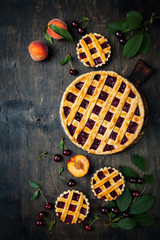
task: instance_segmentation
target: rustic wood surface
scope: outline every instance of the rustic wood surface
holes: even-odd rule
[[[149,239],[159,240],[160,231],[158,219],[154,225],[129,231],[114,228],[105,228],[102,221],[97,221],[90,233],[85,232],[83,228],[85,223],[89,222],[93,219],[89,216],[85,222],[71,226],[60,222],[53,211],[49,211],[48,215],[56,219],[56,225],[51,233],[47,228],[38,228],[35,224],[38,212],[44,209],[44,202],[41,196],[33,201],[29,200],[34,190],[29,186],[28,181],[32,180],[39,183],[48,201],[54,202],[61,192],[68,189],[65,183],[58,178],[58,170],[61,166],[65,168],[63,175],[67,178],[73,178],[65,166],[70,157],[64,157],[62,162],[56,163],[51,159],[43,159],[38,163],[37,158],[40,153],[47,151],[51,154],[60,153],[58,144],[65,135],[59,119],[59,108],[62,95],[66,88],[75,78],[68,73],[70,65],[60,66],[59,62],[70,52],[73,57],[73,64],[81,75],[91,70],[80,63],[76,56],[75,46],[65,40],[54,41],[55,47],[49,45],[50,55],[44,62],[35,62],[30,58],[27,47],[34,40],[42,40],[46,42],[43,33],[45,25],[53,18],[59,18],[65,20],[76,43],[81,36],[71,26],[71,21],[84,15],[92,19],[86,30],[88,32],[97,32],[107,37],[112,47],[112,55],[110,61],[99,69],[106,70],[113,70],[125,77],[129,76],[137,61],[141,56],[139,55],[129,60],[125,60],[122,55],[122,47],[114,36],[106,32],[105,28],[109,22],[122,20],[128,10],[148,11],[149,15],[153,12],[159,15],[160,4],[155,0],[149,1],[132,0],[134,1],[124,0],[120,1],[116,0],[77,0],[49,0],[6,0],[0,2],[0,122],[0,239],[5,240],[13,239],[17,240],[48,239],[65,240],[84,239],[133,240]],[[111,156],[99,156],[88,154],[75,146],[66,137],[66,145],[72,152],[72,156],[83,153],[90,161],[89,173],[84,177],[76,180],[77,184],[75,188],[85,193],[90,201],[91,212],[100,216],[99,210],[106,203],[95,198],[91,191],[90,180],[93,173],[98,169],[105,166],[112,166],[117,168],[124,165],[134,168],[130,158],[134,154],[138,154],[146,158],[148,173],[155,175],[155,183],[147,188],[146,192],[155,195],[155,203],[151,211],[156,217],[160,218],[160,192],[159,188],[160,158],[160,150],[159,146],[160,138],[160,104],[159,97],[160,91],[159,76],[159,41],[160,35],[159,28],[160,22],[156,21],[151,28],[151,45],[149,53],[141,59],[154,68],[154,74],[140,86],[148,101],[150,117],[146,133],[138,144],[127,151]]]

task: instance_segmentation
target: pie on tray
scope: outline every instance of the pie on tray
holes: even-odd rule
[[[98,170],[96,171],[91,180],[91,185],[92,191],[96,197],[100,199],[104,199],[106,201],[110,201],[114,200],[120,195],[121,195],[125,187],[124,178],[120,172],[114,168],[108,167],[109,168],[105,167]]]
[[[101,35],[96,33],[92,33],[84,35],[77,45],[77,53],[78,57],[83,64],[88,67],[97,67],[101,66],[107,62],[110,56],[111,50],[111,48],[108,42],[108,40]]]
[[[89,204],[88,200],[84,194],[83,193],[76,190],[69,190],[64,192],[57,198],[55,205],[55,207],[56,215],[58,216],[60,220],[68,224],[74,224],[79,223],[84,220],[89,212]]]
[[[96,154],[110,154],[118,152],[129,146],[137,137],[143,125],[144,119],[144,106],[140,95],[134,85],[126,79],[112,71],[97,71],[84,74],[75,79],[67,88],[63,95],[60,108],[60,113],[62,124],[66,133],[73,143],[84,150]]]

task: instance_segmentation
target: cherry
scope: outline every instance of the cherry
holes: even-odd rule
[[[91,226],[88,224],[86,224],[84,228],[85,228],[86,231],[90,231],[91,230]]]
[[[138,197],[139,195],[140,194],[136,191],[133,191],[132,194],[133,197]]]
[[[107,207],[102,207],[101,212],[103,214],[107,214],[108,210],[107,211]]]
[[[124,218],[128,217],[128,212],[124,211],[123,213],[122,211],[122,217]]]
[[[40,219],[39,218],[36,222],[36,225],[40,227],[44,226],[43,225],[43,221]]]
[[[138,184],[143,184],[144,182],[145,181],[141,178],[138,178],[137,181]]]
[[[111,210],[112,213],[118,213],[118,208],[116,207],[112,207]]]
[[[69,72],[71,75],[77,75],[78,72],[74,69],[70,69]]]
[[[136,183],[136,178],[132,177],[134,178],[130,178],[129,181],[131,183]]]
[[[72,153],[71,152],[70,150],[63,150],[63,155],[68,156]]]
[[[50,210],[52,208],[53,204],[48,202],[45,206],[46,211],[47,210]]]
[[[59,162],[61,159],[61,155],[57,154],[54,156],[54,161],[57,162]]]
[[[78,26],[78,22],[75,20],[72,21],[72,26],[75,28],[79,27]]]
[[[41,219],[45,216],[45,212],[42,211],[38,213],[39,220],[40,219]]]
[[[75,185],[75,181],[72,179],[70,179],[67,184],[69,187],[73,187]]]
[[[115,35],[117,38],[121,38],[122,36],[122,32],[119,30],[118,29],[115,33]]]
[[[78,33],[83,34],[84,33],[84,29],[82,27],[78,27],[77,29]]]
[[[119,40],[120,44],[125,45],[126,41],[124,38],[120,38]]]

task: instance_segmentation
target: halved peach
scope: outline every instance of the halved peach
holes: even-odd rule
[[[76,177],[81,177],[87,174],[89,167],[89,161],[85,156],[81,155],[77,155],[73,157],[68,161],[67,166],[68,169],[71,174]]]

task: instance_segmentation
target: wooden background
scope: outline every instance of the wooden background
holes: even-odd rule
[[[153,226],[128,231],[119,229],[105,228],[102,221],[97,221],[94,225],[94,229],[89,233],[85,232],[83,228],[85,223],[93,221],[90,215],[83,223],[75,225],[67,225],[59,221],[53,210],[48,212],[49,216],[56,219],[56,225],[51,233],[47,228],[38,228],[35,224],[38,212],[44,209],[44,200],[40,197],[33,201],[29,200],[34,190],[29,186],[28,181],[32,180],[40,184],[47,199],[54,203],[59,194],[68,188],[65,183],[58,178],[58,170],[61,166],[65,168],[63,175],[67,178],[73,178],[65,166],[70,157],[64,157],[62,162],[56,163],[51,159],[46,159],[38,162],[37,158],[40,153],[47,151],[51,154],[61,153],[57,145],[65,135],[59,119],[59,108],[62,95],[66,88],[75,78],[68,73],[70,65],[60,66],[59,62],[70,52],[73,57],[73,66],[82,74],[92,70],[87,68],[80,63],[76,56],[75,46],[64,40],[54,42],[56,46],[53,47],[47,43],[50,51],[49,56],[45,61],[35,62],[30,58],[27,47],[33,40],[42,40],[46,42],[43,34],[44,28],[50,19],[57,18],[63,19],[67,23],[76,43],[81,37],[71,26],[72,19],[79,19],[84,15],[90,18],[92,22],[86,27],[86,32],[97,32],[107,37],[112,47],[112,55],[110,61],[100,69],[107,70],[114,70],[125,77],[129,76],[140,55],[126,61],[122,55],[122,47],[114,36],[106,32],[105,28],[108,23],[123,19],[127,11],[132,10],[144,11],[149,17],[153,11],[159,16],[160,4],[155,0],[150,1],[126,0],[119,1],[115,0],[67,0],[6,0],[0,2],[0,126],[0,240],[13,240],[51,239],[62,240],[86,239],[130,240],[134,239],[141,240],[159,239],[160,230],[158,220]],[[85,193],[89,199],[92,213],[101,216],[100,209],[105,203],[95,198],[90,189],[90,179],[93,173],[98,169],[105,166],[112,166],[117,168],[124,165],[134,168],[131,159],[132,154],[138,154],[146,158],[148,173],[155,175],[155,183],[147,188],[146,192],[155,195],[155,204],[151,211],[158,219],[160,215],[160,189],[159,185],[160,159],[160,106],[159,96],[160,92],[159,55],[160,22],[156,21],[151,28],[151,45],[149,53],[141,59],[154,68],[154,72],[150,78],[143,83],[141,87],[148,100],[150,112],[150,118],[146,134],[138,144],[131,149],[123,153],[111,156],[97,156],[87,153],[73,145],[70,140],[66,139],[66,146],[73,152],[72,156],[83,153],[90,161],[90,171],[85,177],[76,180],[77,184],[75,188]]]

